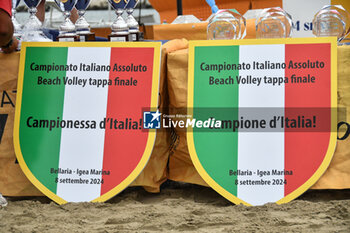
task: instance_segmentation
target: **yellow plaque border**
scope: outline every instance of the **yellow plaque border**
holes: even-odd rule
[[[67,201],[58,196],[42,184],[33,174],[28,167],[24,160],[20,145],[19,136],[20,112],[22,100],[22,96],[24,72],[26,52],[28,47],[104,47],[135,48],[154,48],[153,72],[152,81],[151,108],[157,108],[158,104],[158,98],[160,75],[161,42],[82,42],[23,42],[21,48],[21,53],[19,67],[16,104],[14,128],[14,148],[17,159],[22,170],[26,176],[34,185],[37,188],[44,194],[59,204],[65,204]],[[155,129],[150,129],[145,149],[142,158],[132,172],[117,186],[108,192],[91,201],[94,202],[102,202],[106,201],[119,193],[129,186],[137,177],[142,171],[146,165],[151,155],[155,141],[156,133]]]

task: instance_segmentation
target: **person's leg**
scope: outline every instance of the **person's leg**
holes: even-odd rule
[[[78,13],[76,9],[77,8],[73,8],[73,11],[72,9],[70,19],[75,25],[75,23],[79,17]]]
[[[39,20],[43,23],[44,23],[45,17],[45,0],[41,0],[41,1],[38,6],[37,8],[37,12],[36,15]]]
[[[45,0],[41,0],[41,2],[39,4],[37,8],[37,12],[36,15],[41,22],[44,23],[45,17]],[[76,9],[74,7],[71,13],[71,17],[70,18],[73,23],[75,23],[78,18],[79,17]]]

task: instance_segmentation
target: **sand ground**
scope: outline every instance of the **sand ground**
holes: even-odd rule
[[[105,203],[71,203],[60,206],[45,197],[15,198],[8,198],[9,203],[7,207],[0,209],[0,232],[127,232],[240,232],[350,232],[350,190],[311,190],[289,203],[281,205],[271,204],[255,207],[248,207],[240,205],[234,205],[222,197],[210,188],[194,185],[171,182],[165,182],[159,194],[148,193],[140,187],[134,187],[126,189],[120,194]]]

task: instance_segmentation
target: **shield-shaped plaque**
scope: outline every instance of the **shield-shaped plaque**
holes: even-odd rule
[[[336,42],[334,38],[320,39],[304,39],[220,41],[200,42],[190,42],[189,60],[188,110],[192,115],[192,128],[188,129],[187,137],[191,158],[198,172],[208,184],[227,199],[237,204],[260,205],[271,202],[285,203],[299,196],[318,180],[330,163],[336,145]]]
[[[155,131],[151,129],[143,129],[143,111],[157,108],[160,50],[160,43],[97,43],[23,43],[22,47],[18,83],[14,138],[16,155],[24,173],[35,186],[46,195],[58,203],[90,201],[100,202],[109,199],[123,190],[139,175],[149,159],[155,139]]]

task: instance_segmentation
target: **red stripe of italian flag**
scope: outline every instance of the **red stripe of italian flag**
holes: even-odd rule
[[[239,55],[240,63],[245,62],[251,64],[255,61],[262,62],[268,61],[278,63],[285,62],[287,65],[286,69],[254,70],[240,71],[239,75],[245,77],[249,75],[256,77],[290,77],[294,74],[300,76],[314,75],[318,80],[314,83],[302,83],[298,84],[289,82],[278,86],[263,83],[259,86],[253,85],[239,85],[238,98],[240,108],[274,108],[272,112],[263,111],[263,115],[250,117],[254,118],[269,119],[275,115],[292,118],[304,113],[299,112],[301,108],[309,109],[311,115],[318,108],[329,108],[330,104],[330,60],[323,60],[330,57],[330,44],[308,44],[302,45],[284,44],[259,45],[239,46]],[[310,132],[292,132],[288,129],[272,132],[242,132],[238,133],[237,163],[237,170],[254,172],[251,176],[237,175],[238,180],[269,180],[271,185],[257,185],[237,184],[237,197],[252,205],[258,205],[278,201],[295,190],[308,180],[320,166],[323,160],[321,155],[326,153],[330,136],[330,132],[324,132],[317,134]],[[322,69],[296,69],[288,68],[289,62],[306,61],[317,61],[321,56],[326,67]],[[329,116],[324,118],[325,122],[316,122],[320,124],[329,125],[330,111]],[[239,117],[244,116],[245,120],[248,116],[244,114],[243,110],[239,110]],[[292,171],[293,175],[287,175],[285,171]],[[272,184],[285,180],[285,184]],[[264,172],[269,172],[269,175],[264,175]]]

